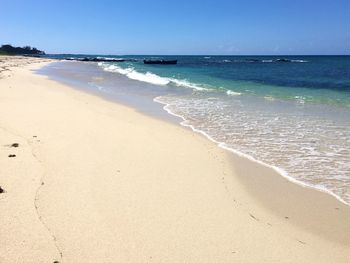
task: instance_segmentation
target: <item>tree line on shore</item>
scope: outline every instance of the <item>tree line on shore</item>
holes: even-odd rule
[[[7,44],[0,46],[0,54],[11,55],[44,55],[45,53],[46,52],[37,49],[37,48],[29,46],[19,47],[15,47],[11,45]]]

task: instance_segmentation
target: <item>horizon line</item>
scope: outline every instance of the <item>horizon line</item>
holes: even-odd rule
[[[91,55],[108,56],[214,56],[265,56],[350,56],[350,54],[103,54],[83,53],[47,53],[44,55],[88,55],[93,56]]]

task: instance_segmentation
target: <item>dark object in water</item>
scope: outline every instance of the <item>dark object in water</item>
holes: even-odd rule
[[[156,64],[171,65],[177,64],[177,60],[144,60],[144,64]]]
[[[247,59],[244,61],[248,62],[253,63],[261,62],[261,60],[257,59]]]
[[[87,57],[82,59],[79,61],[90,62],[124,62],[127,60],[123,59],[114,59],[110,58],[112,59],[98,58],[89,58]]]
[[[73,57],[69,58],[65,58],[65,60],[75,61],[92,62],[123,62],[127,61],[126,59],[116,58],[102,58],[94,57],[76,58]]]
[[[19,144],[18,143],[15,143],[11,144],[11,147],[19,147]]]
[[[276,59],[276,62],[291,62],[291,60],[283,58],[279,59]]]
[[[0,193],[4,193],[5,192],[3,188],[0,186]]]
[[[15,154],[11,154],[7,156],[10,158],[16,157],[16,155]]]
[[[28,57],[35,57],[39,58],[42,56],[38,54],[23,54],[23,56]]]
[[[123,59],[113,59],[97,58],[86,58],[88,57],[84,58],[80,61],[95,62],[124,62],[127,60]]]

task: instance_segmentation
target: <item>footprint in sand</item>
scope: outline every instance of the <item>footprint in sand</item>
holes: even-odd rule
[[[259,221],[259,219],[252,214],[249,214],[251,218],[252,218],[257,221]]]

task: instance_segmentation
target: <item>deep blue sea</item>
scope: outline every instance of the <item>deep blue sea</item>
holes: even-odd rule
[[[327,192],[350,204],[350,56],[157,56],[103,56],[107,57],[131,59],[131,61],[112,63],[105,62],[101,63],[66,62],[66,65],[89,65],[88,84],[100,92],[108,94],[122,94],[136,95],[148,93],[154,102],[163,104],[166,111],[183,119],[182,124],[202,133],[222,147],[274,168],[283,176],[297,183]],[[178,59],[178,65],[143,65],[143,59]],[[60,55],[56,58],[71,57],[73,55]],[[130,86],[125,81],[121,82],[121,78],[130,80]]]

